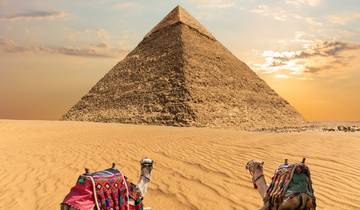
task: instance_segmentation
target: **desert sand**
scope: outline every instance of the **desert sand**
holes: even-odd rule
[[[59,204],[74,184],[79,174],[87,167],[93,170],[99,170],[110,166],[112,162],[116,162],[119,168],[133,181],[137,181],[140,160],[145,154],[155,160],[152,181],[149,191],[145,199],[145,206],[151,206],[154,210],[165,209],[258,209],[261,205],[261,201],[250,180],[250,176],[245,170],[245,163],[251,159],[260,159],[265,161],[265,173],[268,183],[276,166],[286,158],[291,162],[307,157],[307,163],[311,169],[314,188],[317,197],[318,209],[360,209],[360,179],[359,175],[360,163],[360,133],[329,132],[313,131],[286,133],[269,133],[247,132],[231,129],[186,128],[76,122],[48,121],[22,121],[0,120],[0,209],[47,209],[59,209]]]

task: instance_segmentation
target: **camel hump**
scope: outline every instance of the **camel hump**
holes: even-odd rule
[[[61,205],[61,209],[69,210],[76,209],[97,209],[101,210],[106,209],[115,209],[120,206],[120,209],[129,209],[129,205],[139,210],[143,208],[142,200],[143,198],[140,191],[138,190],[137,186],[129,182],[126,177],[121,171],[117,169],[114,162],[111,167],[100,171],[92,172],[89,169],[85,170],[85,173],[80,175],[75,185],[66,196]]]
[[[275,172],[269,187],[266,192],[265,201],[271,203],[271,205],[278,205],[286,198],[293,195],[301,193],[305,193],[311,197],[315,198],[311,180],[310,171],[309,167],[305,163],[305,157],[301,162],[297,163],[289,164],[287,159],[285,159],[284,163],[278,166]]]

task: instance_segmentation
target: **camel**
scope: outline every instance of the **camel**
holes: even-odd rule
[[[146,193],[148,188],[148,184],[150,183],[151,173],[153,166],[153,160],[146,158],[145,158],[140,161],[141,168],[140,166],[140,173],[139,180],[137,186],[141,192],[141,195],[144,197]]]
[[[145,210],[152,210],[149,207],[143,208],[142,201],[147,191],[151,178],[151,172],[153,168],[154,161],[146,157],[140,161],[140,174],[137,185],[129,182],[128,182],[126,177],[117,169],[115,163],[113,163],[111,168],[101,171],[92,173],[86,168],[84,174],[80,175],[76,184],[61,204],[61,210],[91,210],[114,209],[136,210],[140,209]]]
[[[263,171],[264,162],[262,161],[251,160],[246,164],[246,168],[250,173],[255,190],[257,189],[265,205],[259,210],[316,210],[316,205],[315,198],[311,183],[310,172],[305,163],[305,157],[301,163],[293,164],[289,164],[286,158],[285,163],[279,166],[276,170],[270,185],[267,186]]]

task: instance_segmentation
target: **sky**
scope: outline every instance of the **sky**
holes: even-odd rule
[[[142,40],[145,34],[149,31],[178,4],[182,6],[204,25],[216,38],[236,56],[247,64],[278,93],[288,101],[308,120],[324,121],[333,120],[341,121],[350,120],[360,120],[360,0],[186,0],[182,1],[164,0],[47,0],[0,0],[0,119],[17,119],[54,120],[58,119],[87,92],[93,85]]]

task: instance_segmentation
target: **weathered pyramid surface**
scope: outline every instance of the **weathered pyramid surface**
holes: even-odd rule
[[[208,32],[206,28],[204,27],[194,18],[184,9],[180,6],[178,6],[172,10],[163,20],[159,23],[146,35],[145,34],[145,38],[149,36],[155,32],[164,28],[172,25],[178,23],[182,23],[187,25],[196,30],[204,35],[208,36],[210,38],[215,39],[212,34]]]
[[[220,43],[196,20],[182,8],[178,6],[172,11],[153,29],[144,38],[132,52],[116,65],[74,106],[64,115],[63,119],[67,120],[148,124],[180,126],[238,127],[246,129],[291,126],[298,126],[304,122],[300,114],[286,101],[282,98],[261,79],[244,63],[239,60]]]

